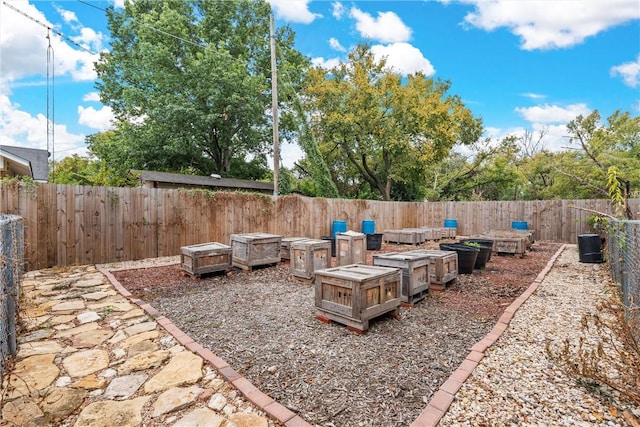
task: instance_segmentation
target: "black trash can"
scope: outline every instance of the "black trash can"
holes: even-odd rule
[[[597,234],[583,234],[578,236],[579,261],[583,263],[600,263],[604,262],[602,251],[602,238]]]

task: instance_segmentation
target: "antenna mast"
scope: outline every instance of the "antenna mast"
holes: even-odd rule
[[[47,56],[47,94],[46,98],[47,130],[47,153],[51,155],[51,168],[52,180],[54,179],[55,157],[54,127],[55,119],[55,105],[54,80],[55,76],[54,63],[54,51],[51,45],[51,33],[50,28],[48,28],[47,37],[48,41]]]

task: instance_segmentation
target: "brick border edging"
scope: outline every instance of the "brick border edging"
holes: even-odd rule
[[[134,297],[128,290],[124,288],[110,271],[102,266],[96,265],[96,269],[106,277],[120,294],[132,303],[137,305],[141,308],[181,344],[190,351],[198,355],[211,365],[222,375],[225,380],[231,384],[256,406],[273,418],[287,427],[313,427],[308,422],[254,386],[251,382],[236,371],[224,360],[210,350],[203,347],[182,331],[156,309],[149,304]]]
[[[551,269],[556,260],[565,249],[567,245],[563,244],[551,258],[543,269],[525,291],[507,307],[492,330],[481,340],[471,347],[470,352],[461,364],[440,387],[430,400],[427,406],[415,421],[411,423],[410,427],[435,427],[447,411],[454,399],[455,395],[479,364],[488,348],[494,344],[507,328],[516,311],[537,289]]]

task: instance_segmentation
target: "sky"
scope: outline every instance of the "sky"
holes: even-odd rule
[[[508,135],[544,131],[543,146],[552,151],[571,149],[565,125],[579,115],[585,116],[597,109],[604,119],[617,110],[630,112],[632,116],[640,116],[640,2],[636,0],[519,0],[343,1],[271,0],[276,26],[289,25],[296,34],[296,48],[318,66],[331,67],[344,60],[349,50],[359,43],[367,42],[377,57],[384,57],[395,72],[405,75],[419,71],[430,77],[451,82],[449,94],[459,96],[474,115],[482,118],[486,137],[498,140]],[[110,108],[101,104],[95,87],[96,75],[93,66],[100,52],[109,49],[110,36],[103,8],[111,5],[120,9],[124,0],[94,1],[70,1],[0,0],[0,144],[51,150],[56,161],[72,154],[87,155],[85,137],[109,129],[113,115]],[[285,143],[281,148],[283,166],[290,167],[303,153],[297,145]],[[47,117],[53,119],[54,126],[47,128]]]

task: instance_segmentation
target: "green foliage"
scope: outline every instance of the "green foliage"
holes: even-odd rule
[[[269,16],[271,7],[265,2],[253,0],[225,1],[202,0],[196,1],[179,0],[165,1],[140,0],[126,3],[122,12],[109,8],[108,19],[112,42],[111,52],[103,53],[96,67],[101,100],[113,109],[117,121],[115,131],[105,140],[91,141],[90,150],[111,167],[176,172],[187,169],[205,175],[213,173],[233,177],[261,176],[260,163],[271,147],[271,116],[265,113],[271,104],[270,81]],[[295,83],[299,84],[308,61],[293,48],[293,34],[287,26],[277,30],[276,39],[280,50],[279,65],[286,69]],[[259,159],[252,165],[241,166],[246,159]],[[283,133],[290,131],[285,124]]]
[[[376,61],[367,45],[359,45],[348,54],[348,61],[328,71],[318,67],[311,70],[306,94],[307,106],[310,116],[312,129],[320,150],[341,196],[356,197],[361,194],[373,194],[385,200],[423,197],[424,190],[415,188],[406,191],[403,186],[422,185],[429,167],[446,156],[455,143],[471,144],[477,140],[481,132],[481,122],[466,109],[458,97],[447,95],[451,83],[431,79],[418,72],[405,78],[387,69],[385,60]]]
[[[66,157],[56,164],[52,174],[53,178],[51,182],[59,184],[82,185],[105,186],[112,186],[116,187],[127,186],[135,186],[139,185],[135,177],[126,172],[122,173],[118,170],[112,169],[107,167],[106,161],[95,160],[75,154],[71,156]]]

